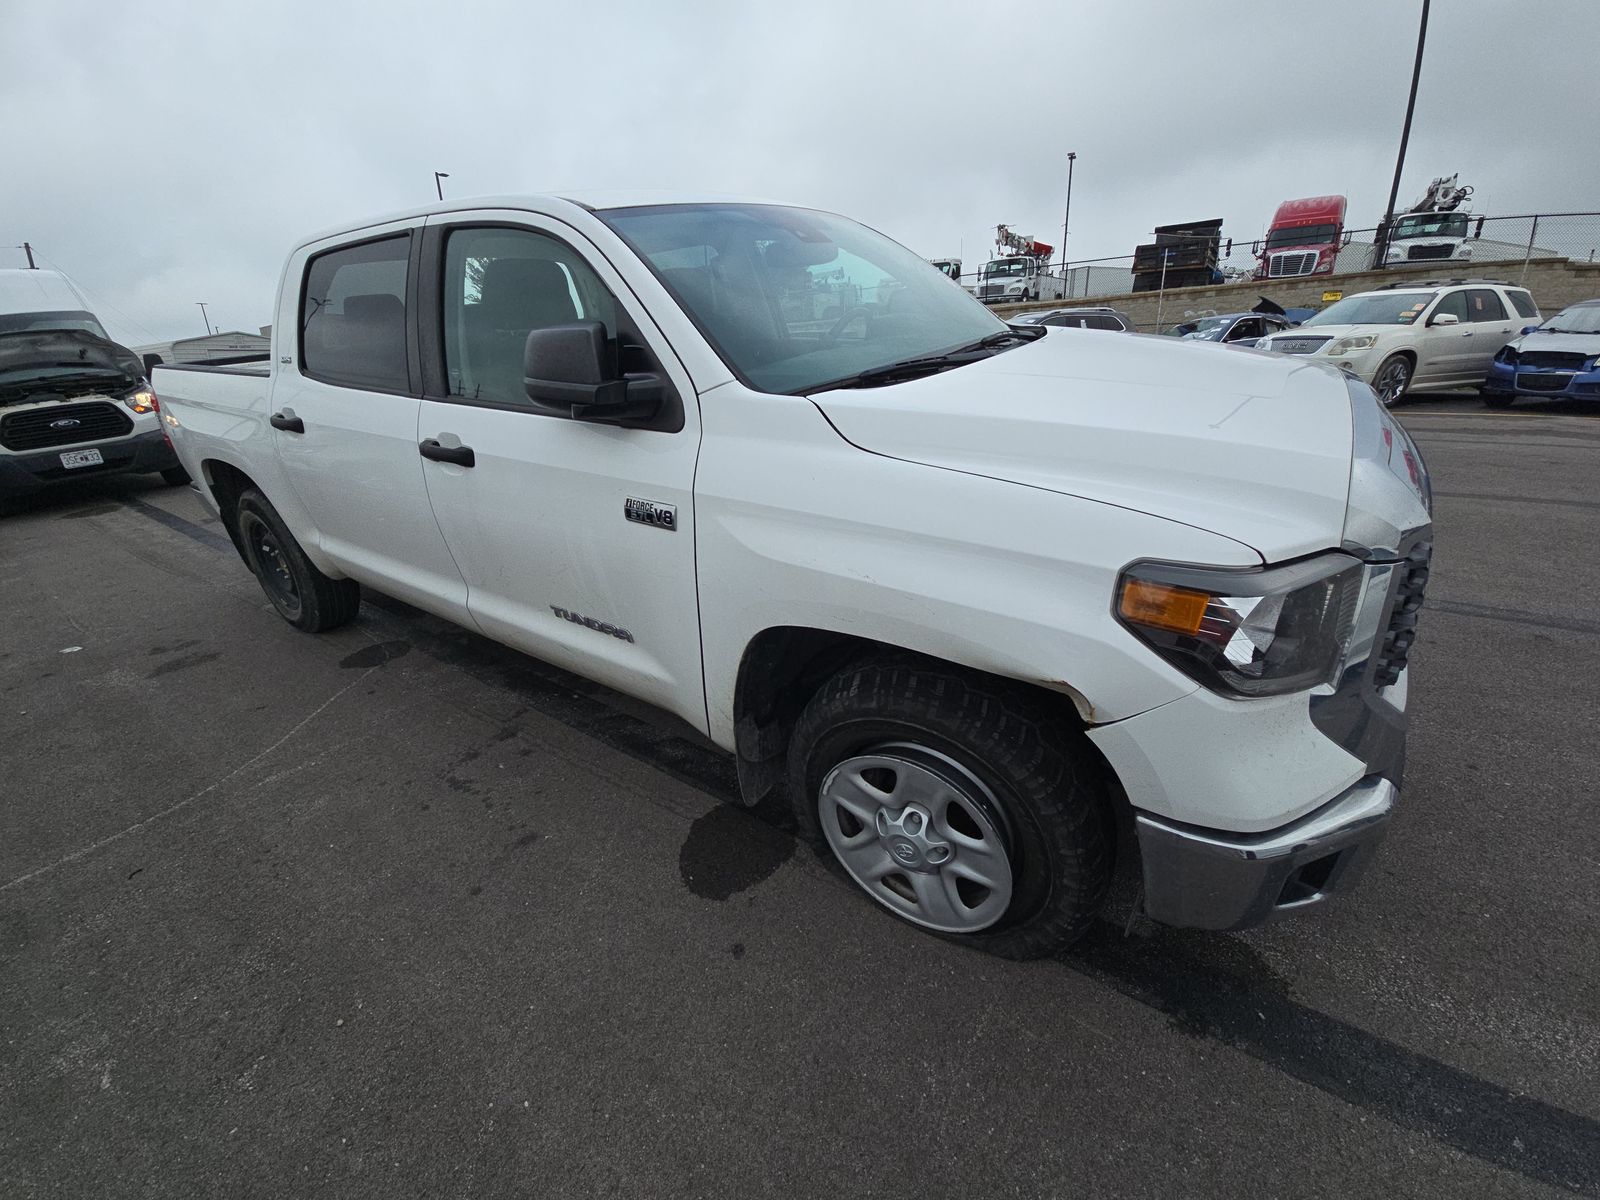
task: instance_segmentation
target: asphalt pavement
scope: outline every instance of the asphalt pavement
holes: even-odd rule
[[[346,630],[306,637],[281,622],[194,495],[141,480],[87,482],[0,525],[0,1196],[1383,1196],[1600,1196],[1600,748],[1596,748],[1600,425],[1589,413],[1484,409],[1460,398],[1422,401],[1401,411],[1430,461],[1437,494],[1436,559],[1413,670],[1411,764],[1394,829],[1358,893],[1318,914],[1242,935],[1200,935],[1110,919],[1060,961],[1008,964],[915,933],[856,894],[786,833],[730,806],[732,767],[688,727],[379,595]]]

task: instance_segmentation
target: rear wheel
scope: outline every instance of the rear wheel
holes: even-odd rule
[[[1373,388],[1385,407],[1390,407],[1404,399],[1411,382],[1413,367],[1410,359],[1403,354],[1395,354],[1385,359],[1380,365],[1373,379]]]
[[[272,604],[286,621],[304,631],[314,633],[339,627],[356,617],[360,600],[360,587],[354,580],[336,580],[322,573],[308,558],[261,491],[251,488],[240,493],[236,508],[236,524],[244,550],[245,559]]]
[[[1108,785],[1082,736],[1022,690],[934,665],[887,662],[848,668],[821,687],[797,723],[790,750],[790,788],[799,829],[861,889],[900,918],[942,936],[1006,958],[1033,958],[1060,951],[1085,933],[1103,901],[1108,886],[1114,837]]]

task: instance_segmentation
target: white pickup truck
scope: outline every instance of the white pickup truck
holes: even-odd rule
[[[271,363],[255,368],[159,367],[163,421],[184,464],[281,616],[312,634],[353,619],[364,584],[676,714],[735,756],[744,803],[792,810],[801,832],[878,903],[909,923],[1007,957],[1050,954],[1085,932],[1104,901],[1117,856],[1142,875],[1142,910],[1164,923],[1223,931],[1314,906],[1349,887],[1386,829],[1402,773],[1408,660],[1431,549],[1429,484],[1420,454],[1363,383],[1307,360],[1078,329],[1010,328],[909,249],[838,215],[771,204],[578,196],[457,201],[336,230],[295,247],[282,274]]]

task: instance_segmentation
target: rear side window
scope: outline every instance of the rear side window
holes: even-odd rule
[[[1506,319],[1507,315],[1503,303],[1494,291],[1487,289],[1475,289],[1467,293],[1469,320],[1476,322],[1498,321]]]
[[[1124,327],[1121,321],[1114,317],[1107,315],[1091,315],[1085,321],[1086,327],[1091,328],[1114,331],[1122,331]]]
[[[301,361],[305,374],[338,386],[393,392],[408,392],[405,297],[411,237],[403,235],[320,253],[308,262],[301,304]]]
[[[1507,289],[1506,294],[1518,315],[1524,318],[1535,320],[1539,319],[1540,313],[1530,293],[1526,291],[1515,289]]]

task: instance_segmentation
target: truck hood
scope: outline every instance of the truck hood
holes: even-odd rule
[[[143,377],[142,365],[136,355],[125,347],[83,330],[44,330],[0,334],[0,403],[14,403],[30,391],[48,390],[54,380],[68,381],[78,375],[104,377],[99,386],[112,390],[126,391],[136,386]]]
[[[1043,488],[1151,514],[1233,538],[1272,561],[1339,545],[1345,519],[1352,459],[1352,413],[1346,382],[1332,369],[1288,357],[1142,335],[1108,338],[1095,331],[1053,328],[1048,336],[964,367],[886,387],[829,391],[811,396],[842,436],[864,450],[904,460]]]

